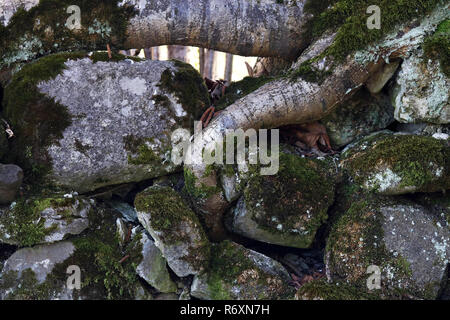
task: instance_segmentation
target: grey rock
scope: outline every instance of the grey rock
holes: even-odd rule
[[[216,300],[229,299],[244,300],[267,299],[288,299],[293,297],[294,291],[288,284],[290,280],[290,276],[281,264],[274,260],[264,255],[229,241],[225,241],[220,244],[214,245],[213,249],[212,267],[207,272],[195,276],[191,288],[191,296],[199,299],[208,300],[214,299]]]
[[[23,170],[19,167],[15,165],[11,164],[4,165],[0,163],[0,204],[7,204],[11,203],[14,199],[22,183],[24,174],[23,175]]]
[[[149,233],[173,272],[180,277],[198,274],[204,271],[209,261],[210,245],[209,241],[195,213],[184,203],[182,197],[169,187],[159,186],[152,186],[137,195],[135,201],[135,205],[140,223]]]
[[[116,221],[116,230],[119,240],[119,241],[122,246],[125,244],[126,236],[127,238],[128,229],[125,223],[122,218],[117,218]]]
[[[30,248],[24,248],[17,251],[6,261],[1,274],[0,283],[0,300],[7,298],[11,295],[14,295],[22,286],[22,282],[31,280],[25,278],[25,274],[29,277],[34,277],[36,284],[41,284],[47,280],[47,276],[51,273],[55,265],[62,262],[68,258],[74,253],[75,247],[71,242],[61,242],[49,245],[41,245]],[[70,299],[71,295],[70,290],[62,286],[47,299]]]
[[[355,285],[366,277],[366,269],[371,265],[378,266],[381,270],[381,282],[383,289],[383,294],[395,296],[395,292],[400,289],[416,298],[435,299],[440,291],[442,283],[446,280],[450,253],[450,231],[437,217],[433,215],[424,207],[405,200],[390,199],[378,199],[373,201],[367,200],[355,203],[355,210],[350,210],[340,218],[333,227],[327,245],[326,261],[329,280],[337,281],[342,280]]]
[[[197,97],[192,106],[182,105],[181,92],[164,86],[170,76],[175,79],[181,67],[173,62],[148,60],[131,64],[123,61],[115,62],[94,62],[87,58],[75,60],[67,60],[63,71],[53,79],[40,82],[37,86],[38,91],[64,107],[70,116],[71,124],[61,133],[62,137],[55,140],[38,152],[48,154],[49,162],[42,157],[34,155],[43,165],[49,165],[50,169],[46,177],[47,181],[63,188],[83,192],[91,191],[102,187],[140,181],[172,173],[180,168],[179,164],[174,164],[171,160],[171,133],[178,128],[190,129],[194,116],[190,113],[200,109],[203,97],[207,98],[207,91],[203,83],[199,83],[191,93]],[[199,74],[192,68],[184,67],[183,72],[191,72],[193,76]],[[17,154],[24,161],[28,161],[24,154]],[[31,152],[37,152],[35,147]]]
[[[141,240],[143,261],[137,266],[136,270],[137,274],[149,284],[160,292],[165,293],[171,293],[176,292],[177,288],[176,284],[171,279],[167,267],[167,263],[159,250],[145,232],[143,232]]]
[[[382,131],[368,136],[351,145],[347,146],[342,153],[340,166],[344,168],[355,182],[363,188],[384,195],[397,195],[418,192],[435,192],[450,189],[450,172],[449,159],[450,146],[446,140],[438,139],[428,136],[404,134],[394,134],[388,131]]]
[[[113,208],[122,214],[123,217],[126,221],[134,223],[134,222],[138,222],[138,219],[137,214],[135,210],[132,206],[125,202],[115,200],[111,200],[106,202]]]
[[[232,174],[223,173],[221,176],[222,187],[225,197],[228,202],[232,202],[238,199],[241,193],[237,190],[238,184],[238,175],[236,174],[230,175]]]
[[[226,225],[231,231],[249,238],[268,243],[299,248],[308,248],[312,243],[318,229],[327,218],[327,210],[334,200],[335,177],[333,173],[334,165],[331,160],[306,159],[292,154],[280,153],[280,171],[274,176],[260,176],[258,172],[252,172],[245,183],[243,195],[227,220]]]
[[[397,77],[397,81],[392,93],[392,98],[395,109],[395,119],[400,122],[407,123],[425,122],[437,124],[443,124],[450,123],[449,80],[441,70],[439,61],[436,61],[423,59],[423,52],[420,48],[402,63],[401,70]]]
[[[44,198],[30,199],[23,203],[15,204],[8,209],[5,214],[0,217],[0,242],[22,246],[28,246],[38,244],[50,243],[60,241],[70,236],[77,235],[81,233],[89,227],[89,221],[88,214],[93,207],[94,201],[80,197],[78,198]],[[25,224],[28,228],[30,224],[35,225],[36,230],[42,230],[44,237],[33,239],[33,243],[23,243],[25,236],[21,231]],[[28,213],[26,217],[30,221],[24,221],[24,211]]]

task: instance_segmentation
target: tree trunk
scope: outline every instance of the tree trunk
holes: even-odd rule
[[[205,58],[205,62],[204,69],[205,77],[211,79],[213,78],[214,64],[214,60],[215,54],[214,50],[206,49]]]
[[[108,42],[115,49],[145,48],[163,45],[174,45],[197,46],[247,56],[276,56],[293,59],[308,45],[302,35],[307,18],[302,8],[306,0],[299,0],[288,5],[278,3],[273,1],[223,0],[161,0],[155,1],[123,0],[117,8],[113,2],[105,1],[88,2],[81,4],[77,0],[81,13],[81,29],[71,29],[64,27],[72,15],[68,13],[64,14],[68,6],[64,3],[55,2],[50,5],[39,5],[39,0],[2,0],[0,11],[0,24],[7,26],[18,9],[22,4],[27,9],[34,8],[22,26],[17,20],[11,33],[4,39],[0,39],[0,55],[8,58],[8,64],[29,60],[51,52],[80,49],[96,50],[105,48]],[[30,51],[20,56],[17,51],[24,41],[33,36],[33,43],[40,44],[26,49]],[[133,8],[137,12],[134,16],[125,8]],[[52,21],[44,25],[39,25],[39,21]],[[55,12],[64,12],[56,16]]]

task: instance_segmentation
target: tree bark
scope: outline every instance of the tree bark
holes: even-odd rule
[[[165,45],[176,45],[195,46],[233,53],[246,56],[278,56],[293,60],[307,45],[302,35],[307,18],[303,10],[303,6],[306,0],[299,0],[288,5],[279,3],[275,0],[254,1],[238,0],[122,0],[121,5],[133,6],[138,13],[128,21],[127,36],[123,49],[136,48],[144,48]],[[0,23],[7,25],[11,18],[21,5],[28,9],[38,5],[39,0],[2,0],[0,11]],[[61,16],[60,25],[64,25],[70,14]],[[81,20],[82,28],[95,28],[94,25],[84,25]],[[52,39],[57,43],[61,39]],[[83,13],[83,8],[80,4],[80,8]]]

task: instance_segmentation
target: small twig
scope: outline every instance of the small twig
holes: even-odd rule
[[[131,225],[128,227],[128,231],[124,241],[126,243],[130,241],[132,233],[132,227]]]
[[[111,49],[109,45],[110,44],[107,44],[107,48],[108,54],[109,59],[112,59],[112,54]]]
[[[122,258],[119,262],[119,264],[121,264],[127,260],[130,256],[131,255],[126,255],[126,256]]]

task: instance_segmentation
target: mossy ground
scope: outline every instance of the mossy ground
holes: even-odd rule
[[[364,48],[380,39],[388,33],[395,30],[398,25],[424,16],[432,11],[439,4],[444,2],[441,0],[413,0],[409,1],[399,0],[331,0],[321,1],[309,0],[305,6],[305,11],[314,15],[314,18],[308,22],[304,36],[307,37],[312,41],[318,38],[328,30],[337,30],[337,34],[331,46],[326,49],[322,54],[307,61],[300,65],[298,69],[292,72],[291,77],[294,79],[301,77],[308,81],[321,82],[328,74],[313,67],[312,63],[320,60],[326,57],[332,57],[336,63],[342,62],[348,55]],[[369,29],[367,26],[367,20],[370,15],[366,13],[367,8],[372,5],[376,5],[380,7],[381,11],[381,29]]]
[[[315,299],[324,300],[377,300],[381,297],[375,292],[367,292],[348,284],[342,282],[338,283],[330,283],[325,280],[315,280],[305,284],[298,290],[296,294],[296,298],[300,300],[317,300]]]
[[[364,139],[358,143],[356,147],[351,149],[344,153],[343,158],[343,163],[357,183],[364,184],[370,174],[374,173],[377,167],[381,165],[386,165],[391,168],[393,172],[401,178],[401,187],[413,186],[419,187],[421,191],[434,191],[447,189],[450,185],[450,149],[444,141],[427,136],[405,135],[395,135],[380,133]],[[442,178],[438,179],[433,169],[433,166],[440,168]]]
[[[135,14],[134,8],[127,6],[118,7],[119,0],[106,1],[98,0],[41,0],[38,5],[28,10],[18,9],[6,27],[0,26],[0,68],[16,63],[33,59],[45,54],[70,50],[105,50],[108,43],[114,48],[124,48],[123,44],[126,38],[126,29],[129,21]],[[65,12],[70,5],[79,5],[81,12],[81,30],[71,30],[65,26],[68,19],[71,15]]]
[[[284,233],[292,235],[298,238],[296,246],[308,247],[312,244],[316,231],[327,220],[327,210],[334,200],[334,180],[325,161],[302,158],[294,154],[280,153],[280,168],[278,174],[273,176],[261,176],[257,167],[251,168],[250,178],[244,191],[244,196],[246,203],[246,207],[260,227],[274,233]],[[281,224],[282,231],[276,227]],[[262,215],[259,210],[264,211]]]

